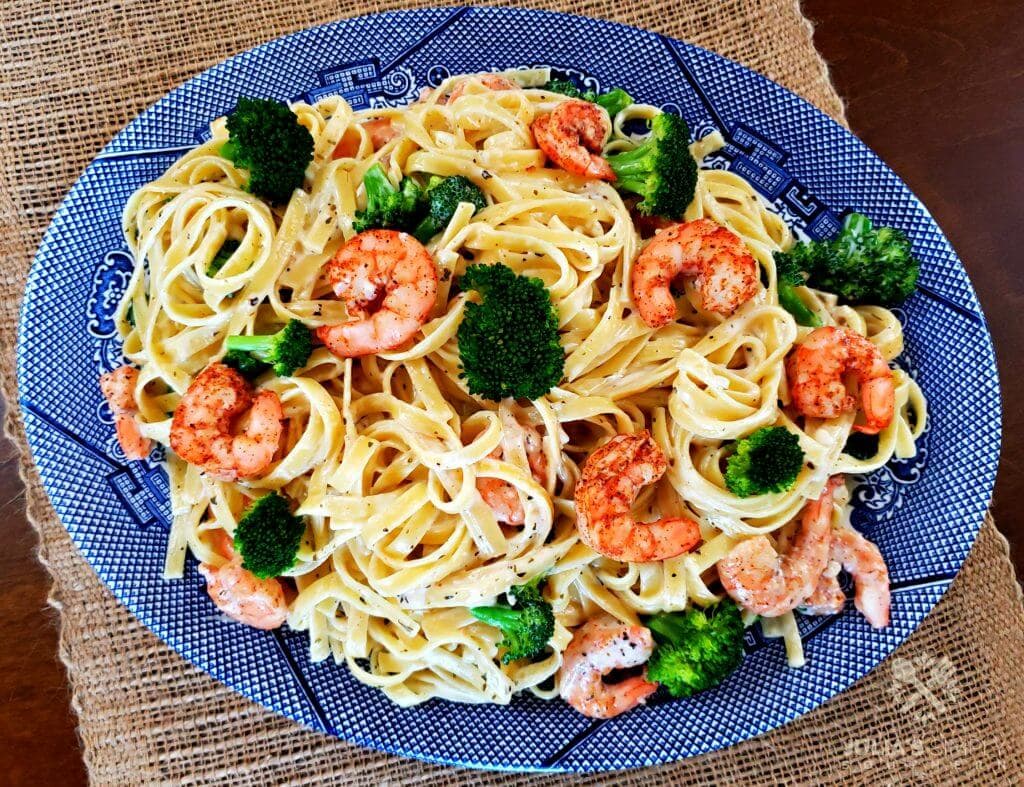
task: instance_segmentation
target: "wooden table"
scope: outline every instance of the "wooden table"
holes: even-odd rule
[[[839,93],[847,100],[848,118],[855,132],[898,172],[933,213],[962,258],[977,289],[995,339],[1003,388],[1008,394],[1004,414],[1004,449],[994,506],[997,522],[1011,540],[1017,571],[1024,577],[1024,519],[1016,517],[1015,504],[1024,494],[1024,398],[1015,389],[1024,371],[1024,279],[1018,234],[1024,194],[1024,51],[1019,34],[1024,27],[1024,4],[1018,0],[977,0],[971,3],[901,0],[804,0],[804,11],[817,25],[815,41],[829,64]],[[35,559],[35,535],[24,518],[22,488],[13,447],[4,440],[0,445],[0,627],[0,781],[9,784],[85,784],[85,778],[64,671],[57,657],[56,615],[45,604],[50,579]]]

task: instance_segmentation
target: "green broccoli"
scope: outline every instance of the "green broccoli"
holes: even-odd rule
[[[797,436],[784,427],[765,427],[738,441],[733,452],[728,458],[725,478],[728,489],[739,497],[785,491],[791,488],[803,466],[804,454]]]
[[[846,218],[839,236],[832,241],[814,241],[796,245],[788,252],[776,254],[776,263],[784,265],[809,274],[808,285],[836,294],[851,305],[867,303],[889,306],[903,302],[915,289],[921,263],[912,256],[910,242],[903,233],[890,227],[875,228],[865,215],[851,213]]]
[[[550,92],[561,94],[573,98],[582,99],[584,94],[576,85],[574,82],[568,79],[554,79],[549,81],[545,84],[540,86],[540,89]]]
[[[738,608],[731,600],[727,599],[703,609],[692,607],[682,612],[657,614],[644,621],[656,640],[656,647],[647,664],[647,679],[665,686],[673,697],[686,697],[719,684],[738,667],[744,656],[743,640],[744,628]]]
[[[362,232],[370,229],[383,228],[411,231],[422,212],[423,194],[421,188],[410,178],[403,178],[398,188],[393,184],[384,171],[380,164],[373,164],[363,176],[363,183],[366,191],[367,205],[366,209],[357,211],[353,225],[356,232]]]
[[[656,215],[674,219],[681,218],[694,196],[697,180],[697,164],[689,150],[689,130],[685,121],[677,115],[663,112],[652,119],[650,137],[634,149],[605,157],[618,179],[613,184],[617,190],[636,194],[642,197],[637,207],[644,215]]]
[[[515,606],[500,605],[469,608],[470,613],[480,621],[501,629],[503,637],[500,644],[505,650],[501,661],[506,664],[516,660],[535,657],[543,651],[554,632],[554,617],[551,606],[543,597],[540,586],[544,579],[543,575],[538,575],[524,585],[513,587],[509,594],[513,597]]]
[[[277,577],[295,565],[296,555],[306,528],[304,519],[291,513],[288,500],[278,493],[270,493],[259,498],[250,505],[239,521],[234,534],[234,546],[243,559],[242,567],[261,578]]]
[[[469,203],[474,205],[476,211],[482,210],[487,205],[483,192],[474,183],[464,176],[454,176],[448,177],[432,176],[423,192],[428,203],[427,214],[416,227],[413,234],[422,243],[427,243],[432,237],[441,232],[447,227],[460,203]]]
[[[601,106],[606,109],[611,117],[613,117],[626,108],[634,103],[633,97],[624,90],[620,88],[615,88],[604,93],[595,95],[591,93],[585,95],[586,100],[591,101]]]
[[[571,81],[567,80],[552,80],[542,86],[542,89],[598,104],[607,110],[609,114],[613,117],[627,107],[634,103],[632,96],[620,88],[615,88],[604,93],[599,94],[592,90],[582,91]]]
[[[272,100],[239,97],[235,110],[227,117],[228,141],[221,147],[221,154],[239,167],[248,171],[247,190],[274,203],[287,202],[294,190],[302,186],[306,169],[313,157],[314,141],[308,130],[299,124],[297,116],[285,105]]]
[[[237,371],[250,381],[271,368],[271,365],[258,359],[250,353],[238,350],[228,350],[221,360],[221,362]]]
[[[536,399],[542,396],[561,381],[564,367],[564,354],[559,341],[557,312],[541,279],[517,275],[504,264],[469,266],[460,282],[461,289],[478,291],[483,297],[482,303],[468,302],[457,335],[462,371],[470,392],[495,401],[508,397]]]
[[[216,275],[239,247],[239,242],[231,239],[224,241],[220,248],[206,269],[206,275],[212,277]]]
[[[806,280],[794,257],[784,253],[776,252],[775,257],[778,296],[780,305],[793,316],[799,325],[811,327],[818,327],[822,324],[821,320],[803,301],[796,292],[796,287],[806,286]]]
[[[276,334],[260,336],[248,335],[228,337],[226,345],[229,352],[243,352],[251,354],[258,360],[271,365],[278,376],[290,376],[306,363],[312,350],[312,336],[310,330],[300,321],[292,319]]]

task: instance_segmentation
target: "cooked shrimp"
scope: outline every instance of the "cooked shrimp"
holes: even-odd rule
[[[518,493],[513,485],[501,479],[490,477],[479,477],[476,482],[477,489],[485,503],[490,507],[499,521],[514,526],[522,525],[525,520],[525,513]],[[500,453],[491,453],[492,458],[500,458]]]
[[[525,512],[520,498],[515,486],[501,479],[490,477],[480,477],[475,484],[481,496],[499,520],[513,526],[523,525],[525,519]],[[524,442],[528,462],[535,480],[542,484],[546,482],[548,463],[542,448],[542,439],[538,431],[530,425],[523,425],[516,422],[512,428],[517,430]],[[500,446],[490,453],[491,458],[501,459],[503,454]]]
[[[694,520],[684,517],[665,518],[649,523],[640,523],[633,518],[630,510],[642,486],[654,483],[664,474],[668,465],[666,457],[647,430],[637,434],[617,436],[591,454],[584,465],[575,493],[577,527],[582,541],[598,552],[614,559],[630,562],[648,562],[668,559],[693,549],[701,540],[699,526]]]
[[[99,383],[103,394],[111,410],[115,412],[133,412],[137,410],[134,392],[139,378],[139,370],[129,365],[122,365],[116,369],[101,376]]]
[[[834,558],[834,553],[830,553],[830,558],[825,570],[819,579],[813,591],[798,607],[802,613],[813,616],[820,615],[836,614],[844,608],[846,601],[846,597],[839,583],[838,574],[842,567],[840,563]]]
[[[708,219],[699,219],[671,226],[657,233],[635,260],[632,275],[632,291],[640,315],[650,327],[659,328],[675,320],[676,304],[670,288],[673,281],[680,277],[695,278],[703,309],[725,315],[730,314],[754,295],[758,286],[758,265],[739,237],[724,227]]]
[[[501,91],[520,90],[521,88],[519,84],[500,74],[488,73],[473,76],[472,75],[461,80],[455,85],[448,97],[447,103],[451,103],[455,101],[463,95],[470,79],[476,79],[491,91]]]
[[[893,418],[895,397],[892,371],[876,346],[864,337],[850,330],[828,326],[816,329],[794,349],[786,363],[790,394],[795,408],[806,416],[827,419],[833,418],[856,407],[856,400],[847,390],[843,377],[847,373],[853,373],[857,379],[865,423],[855,425],[854,430],[870,434],[877,433],[889,425]]]
[[[215,362],[206,367],[193,381],[174,412],[170,433],[170,446],[178,456],[221,480],[231,481],[258,476],[270,465],[278,448],[282,431],[283,410],[277,394],[271,391],[262,391],[253,396],[251,387],[242,375],[226,365]],[[247,415],[247,421],[239,430],[237,421]]]
[[[241,566],[241,559],[235,552],[229,536],[221,530],[215,547],[229,561],[219,566],[206,563],[199,564],[199,572],[206,578],[208,594],[218,608],[229,617],[248,626],[265,630],[279,628],[284,622],[289,611],[283,585],[276,579],[260,579]]]
[[[359,357],[395,348],[411,339],[425,322],[435,302],[438,280],[435,263],[424,246],[408,234],[392,230],[377,229],[361,233],[347,242],[328,264],[327,274],[337,296],[344,300],[350,318],[348,322],[317,328],[317,337],[338,357]]]
[[[657,684],[647,681],[643,676],[634,676],[612,685],[605,684],[601,678],[613,670],[634,667],[645,663],[653,652],[654,642],[650,632],[646,627],[626,625],[605,612],[578,627],[563,655],[563,662],[559,670],[559,688],[561,697],[570,705],[584,715],[593,718],[610,718],[642,704],[657,688]]]
[[[881,628],[889,625],[891,596],[888,569],[878,547],[859,533],[849,528],[834,528],[832,536],[832,555],[853,578],[855,589],[854,605],[873,627]]]
[[[357,124],[367,132],[374,150],[379,150],[401,133],[394,125],[390,118],[374,118]],[[336,145],[332,153],[332,159],[352,157],[358,153],[360,139],[358,134],[353,127],[349,128]],[[347,131],[352,131],[351,135]]]
[[[831,527],[833,492],[843,483],[840,475],[829,480],[821,496],[804,507],[799,531],[794,535],[785,554],[780,556],[766,536],[755,536],[740,542],[717,564],[720,581],[728,594],[744,609],[768,617],[776,617],[794,609],[813,592],[828,563]]]
[[[124,365],[100,377],[100,385],[102,392],[115,418],[115,428],[119,444],[128,459],[145,459],[149,454],[152,442],[142,435],[136,415],[138,411],[134,394],[139,375],[139,370],[128,365]]]
[[[593,103],[575,99],[571,99],[561,103],[549,114],[538,117],[532,124],[532,130],[538,146],[555,165],[568,172],[579,176],[613,181],[617,178],[608,162],[599,155],[603,149],[611,132],[611,122],[606,111]]]

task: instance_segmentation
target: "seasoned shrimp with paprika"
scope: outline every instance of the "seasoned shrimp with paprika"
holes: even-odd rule
[[[348,241],[328,264],[327,275],[337,297],[344,301],[349,315],[348,322],[318,327],[316,335],[329,350],[339,357],[359,357],[393,349],[409,341],[426,321],[436,299],[438,283],[437,268],[430,254],[422,244],[407,233],[384,229],[362,232]]]
[[[673,282],[680,278],[694,278],[703,309],[727,316],[754,296],[758,288],[758,264],[737,235],[710,219],[698,219],[675,225],[657,232],[635,261],[632,274],[632,291],[640,316],[651,328],[659,328],[675,320],[676,304],[671,289]]]
[[[653,652],[654,642],[650,631],[642,626],[623,623],[605,612],[587,621],[574,632],[573,637],[563,654],[563,661],[558,673],[560,697],[583,715],[593,718],[611,718],[644,703],[657,688],[657,684],[648,681],[642,676],[633,676],[614,684],[606,684],[602,678],[613,670],[636,667],[647,662]]]
[[[830,419],[856,408],[856,399],[848,391],[843,377],[851,373],[858,383],[861,409],[866,422],[854,425],[854,430],[868,434],[876,434],[891,423],[895,408],[895,386],[892,371],[877,347],[864,337],[848,329],[828,326],[813,330],[794,350],[785,363],[790,394],[794,406],[803,415],[816,418]]]
[[[193,381],[174,412],[170,433],[170,447],[183,460],[199,467],[214,477],[226,481],[257,477],[269,467],[278,448],[283,430],[283,410],[277,394],[271,391],[260,391],[254,395],[248,381],[237,371],[216,361],[206,367]]]
[[[217,551],[228,560],[220,565],[201,563],[198,570],[206,580],[208,594],[220,611],[234,620],[257,629],[268,630],[280,627],[287,618],[288,608],[284,587],[280,581],[273,578],[261,579],[242,567],[242,561],[235,551],[230,538],[225,531],[220,531],[216,541]]]
[[[137,417],[138,409],[134,398],[139,376],[139,370],[128,365],[124,365],[100,377],[101,390],[115,419],[115,428],[118,441],[127,458],[138,460],[146,458],[149,454],[151,447],[151,441],[142,435]]]
[[[587,459],[575,491],[577,527],[581,540],[595,551],[613,559],[629,562],[649,562],[669,559],[691,550],[702,540],[698,523],[688,517],[670,517],[647,523],[638,522],[630,511],[642,487],[656,482],[666,471],[668,463],[664,453],[647,430],[636,434],[616,436],[592,453]]]
[[[766,617],[777,617],[794,609],[810,596],[828,565],[834,492],[843,482],[841,476],[834,476],[828,482],[821,496],[804,507],[798,531],[790,541],[786,553],[780,556],[766,536],[760,535],[741,541],[717,564],[720,581],[728,594],[744,609]]]
[[[575,99],[570,99],[559,104],[553,111],[534,120],[532,130],[537,144],[552,163],[571,174],[613,182],[617,178],[609,163],[600,155],[611,133],[611,122],[606,110],[593,103]]]

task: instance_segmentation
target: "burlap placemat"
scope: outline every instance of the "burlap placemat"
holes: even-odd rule
[[[27,452],[13,373],[17,311],[29,264],[46,225],[72,181],[100,147],[139,111],[185,79],[231,54],[298,29],[341,17],[413,4],[309,1],[270,3],[125,3],[118,0],[6,0],[2,7],[3,68],[0,77],[0,345],[4,392],[10,405],[6,427],[22,451],[29,514],[40,534],[40,557],[54,576],[51,603],[61,611],[61,653],[73,688],[86,764],[94,782],[102,784],[204,783],[484,784],[563,783],[569,779],[488,774],[435,766],[373,752],[313,733],[234,694],[179,658],[121,607],[75,550],[49,504]],[[1024,748],[1024,691],[1019,660],[1024,653],[1024,616],[1005,542],[989,520],[952,590],[895,656],[847,692],[787,726],[730,749],[661,768],[571,780],[580,783],[650,784],[1007,783],[1018,780]],[[810,28],[795,0],[653,0],[638,9],[608,0],[551,0],[544,7],[629,23],[695,42],[744,63],[797,92],[842,122],[844,110],[812,45]],[[921,682],[915,687],[894,679],[891,664],[905,659]]]

